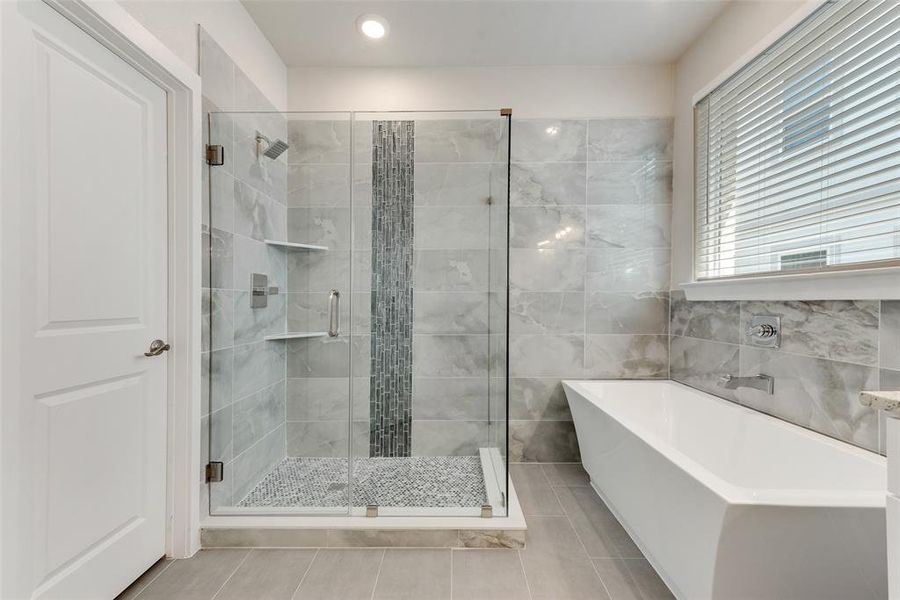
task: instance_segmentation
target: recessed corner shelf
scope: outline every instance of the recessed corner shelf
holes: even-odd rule
[[[301,250],[324,251],[328,250],[327,246],[299,243],[265,239],[265,243],[269,245],[290,249]]]
[[[289,332],[287,333],[265,336],[265,341],[275,341],[295,339],[302,339],[309,338],[324,337],[329,334],[326,332]]]

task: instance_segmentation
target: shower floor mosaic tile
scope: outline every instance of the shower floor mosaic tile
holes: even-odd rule
[[[354,460],[353,484],[354,488],[354,505],[361,506],[372,504],[388,507],[480,507],[487,502],[480,458],[475,456],[445,457],[360,458]],[[280,463],[239,503],[238,507],[339,507],[347,505],[347,458],[309,458],[287,457]]]

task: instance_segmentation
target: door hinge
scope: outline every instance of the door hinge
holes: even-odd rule
[[[223,462],[211,462],[206,465],[206,483],[215,482],[223,482],[224,468]]]
[[[224,163],[224,147],[221,145],[206,145],[206,160],[209,166],[222,166]]]

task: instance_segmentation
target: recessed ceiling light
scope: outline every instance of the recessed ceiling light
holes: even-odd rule
[[[368,14],[360,16],[357,20],[357,26],[360,32],[367,37],[373,39],[380,39],[386,36],[388,32],[388,23],[382,16]]]

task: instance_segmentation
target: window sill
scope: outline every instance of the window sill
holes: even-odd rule
[[[689,301],[741,300],[855,300],[900,299],[900,267],[892,267],[813,273],[776,275],[701,281],[682,283],[680,286]]]

